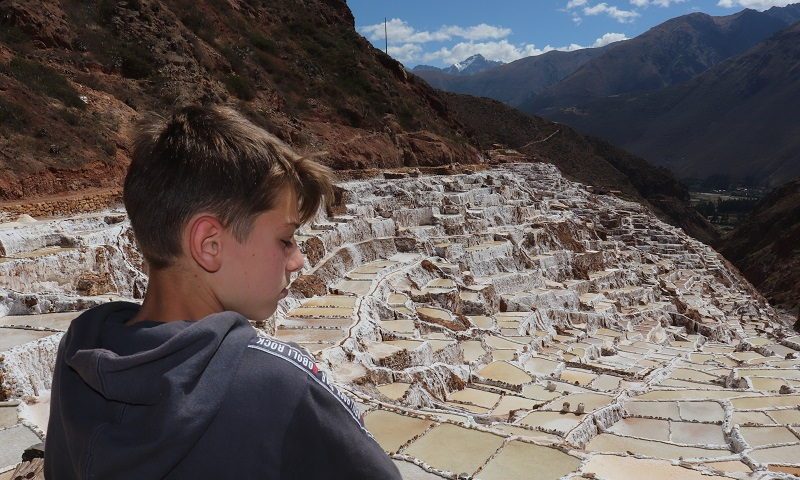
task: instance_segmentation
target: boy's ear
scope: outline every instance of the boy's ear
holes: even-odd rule
[[[224,228],[218,218],[209,214],[201,214],[192,218],[187,226],[188,242],[189,252],[193,260],[202,268],[211,274],[218,271],[222,264],[222,250],[223,244],[222,240]]]

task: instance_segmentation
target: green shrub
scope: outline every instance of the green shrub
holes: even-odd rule
[[[190,30],[207,43],[211,44],[215,44],[215,38],[213,30],[209,26],[207,22],[207,18],[203,13],[196,9],[189,8],[180,18],[182,23]]]
[[[236,74],[241,75],[245,72],[245,62],[240,54],[237,50],[230,46],[223,46],[220,50],[223,55],[231,66],[231,68]]]
[[[253,46],[262,51],[274,54],[278,53],[278,47],[276,43],[270,38],[266,36],[260,32],[255,31],[251,31],[248,36],[250,41]]]
[[[67,109],[59,110],[59,117],[64,120],[68,125],[73,126],[78,126],[81,122],[81,118],[76,114],[74,112]]]
[[[0,127],[6,127],[14,131],[19,131],[28,124],[28,120],[23,111],[16,106],[0,99]]]
[[[95,145],[103,151],[108,157],[112,157],[115,155],[117,148],[115,143],[98,134],[95,140]]]
[[[255,97],[256,91],[255,87],[251,81],[246,77],[235,74],[230,74],[225,77],[224,82],[229,92],[242,100],[251,100]]]
[[[254,56],[256,63],[262,67],[266,72],[271,73],[281,73],[281,67],[277,60],[271,55],[262,51],[257,51]]]
[[[25,32],[15,25],[8,25],[1,21],[0,22],[0,40],[1,40],[7,43],[16,45],[28,42],[31,40],[30,36]]]
[[[100,0],[97,4],[97,11],[96,11],[98,23],[103,24],[110,24],[113,18],[116,14],[118,1],[114,0]]]
[[[6,66],[2,67],[3,70],[34,91],[59,100],[69,107],[85,108],[85,104],[80,99],[78,93],[61,74],[50,68],[35,61],[31,61],[20,57],[16,57]]]
[[[118,47],[117,52],[121,63],[120,70],[123,76],[133,79],[142,79],[150,77],[157,69],[151,53],[144,46],[129,42],[125,42]]]

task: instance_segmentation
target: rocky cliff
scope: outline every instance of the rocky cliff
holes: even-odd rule
[[[751,282],[760,289],[771,302],[789,308],[791,312],[796,314],[800,304],[800,178],[770,193],[758,204],[747,220],[724,239],[721,248],[722,253],[737,265]]]

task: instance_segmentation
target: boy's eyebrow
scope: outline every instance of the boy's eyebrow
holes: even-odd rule
[[[299,229],[301,225],[299,223],[295,222],[287,222],[286,226],[292,226],[296,229]]]

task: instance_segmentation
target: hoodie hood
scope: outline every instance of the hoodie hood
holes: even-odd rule
[[[159,322],[140,322],[130,326],[124,324],[138,312],[139,305],[126,302],[114,302],[91,309],[73,321],[62,345],[64,363],[75,375],[65,375],[60,390],[60,416],[65,428],[72,431],[86,431],[85,448],[76,448],[69,454],[82,457],[72,459],[87,478],[160,478],[168,474],[204,433],[222,405],[247,344],[256,334],[244,316],[231,312],[214,314],[197,321]],[[97,402],[101,396],[105,412],[81,412]],[[108,415],[106,421],[98,422],[98,415]]]

